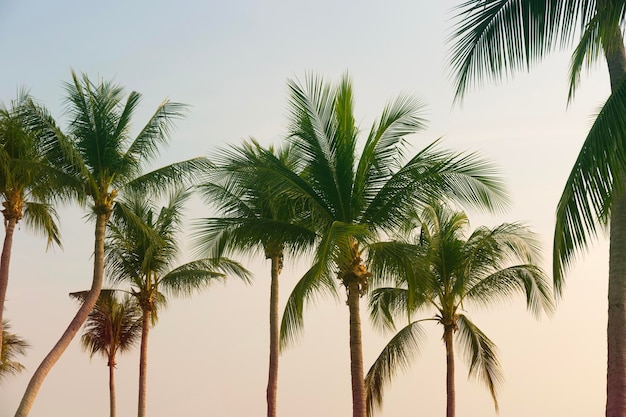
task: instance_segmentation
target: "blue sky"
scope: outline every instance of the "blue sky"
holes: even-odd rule
[[[0,50],[3,58],[0,99],[7,104],[24,85],[65,125],[63,83],[70,80],[70,70],[109,80],[144,94],[136,120],[137,130],[165,97],[191,105],[188,117],[178,122],[171,144],[158,162],[166,163],[204,154],[251,136],[264,144],[277,143],[287,130],[287,80],[313,72],[333,81],[348,70],[354,82],[357,120],[366,131],[389,99],[403,93],[414,94],[427,104],[429,128],[410,140],[418,150],[441,136],[444,147],[479,152],[500,167],[512,197],[511,210],[493,216],[469,212],[473,226],[523,220],[540,235],[545,251],[543,266],[549,271],[554,212],[560,192],[593,117],[610,91],[606,69],[601,65],[584,78],[576,100],[567,107],[568,53],[557,53],[528,73],[498,85],[485,85],[470,92],[461,106],[452,106],[453,88],[446,60],[452,1],[331,2],[245,1],[122,2],[34,1],[0,1]],[[237,282],[211,288],[187,300],[172,301],[150,336],[148,414],[153,417],[178,415],[261,416],[265,414],[269,264],[262,259],[243,259],[255,273],[255,285],[247,287]],[[604,408],[607,248],[604,237],[577,261],[568,278],[564,295],[554,316],[535,320],[527,313],[521,300],[470,313],[499,346],[506,380],[500,399],[501,417],[602,414]],[[12,415],[32,372],[63,331],[77,307],[67,295],[90,284],[93,227],[78,207],[60,208],[64,249],[45,252],[45,243],[22,228],[16,232],[6,314],[15,330],[34,345],[25,361],[29,371],[5,383],[0,391],[0,415]],[[306,312],[304,337],[282,355],[279,382],[279,414],[286,416],[349,415],[351,405],[348,356],[347,311],[343,301],[320,300]],[[75,341],[47,378],[32,411],[31,417],[102,415],[108,414],[106,361],[88,358]],[[445,408],[445,360],[440,329],[432,327],[414,366],[396,380],[388,392],[382,416],[442,415]],[[457,416],[496,416],[488,393],[480,384],[466,381],[466,367],[457,366]],[[137,352],[118,359],[119,415],[130,415],[136,408]],[[365,324],[364,348],[367,368],[388,339]],[[281,298],[284,303],[307,259],[289,260],[281,281]],[[208,209],[197,204],[190,208],[190,218],[210,215]]]

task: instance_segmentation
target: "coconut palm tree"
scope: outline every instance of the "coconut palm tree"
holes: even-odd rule
[[[622,255],[626,250],[626,240],[621,238],[626,226],[626,140],[626,121],[623,116],[626,105],[626,54],[623,37],[626,9],[623,1],[594,0],[547,1],[521,0],[467,0],[459,6],[451,56],[452,65],[456,78],[457,98],[461,98],[472,85],[486,78],[498,80],[519,70],[528,68],[556,48],[575,45],[571,60],[569,100],[573,99],[579,82],[581,70],[602,58],[606,61],[610,78],[611,94],[594,121],[566,183],[557,207],[553,252],[553,280],[556,293],[561,294],[565,273],[577,254],[585,251],[589,242],[596,238],[598,225],[610,229],[609,288],[607,339],[608,360],[606,417],[626,417],[626,334],[623,330],[626,326],[626,263]]]
[[[288,146],[279,150],[263,148],[254,139],[238,147],[234,147],[213,158],[216,167],[209,171],[209,181],[199,187],[200,192],[206,197],[207,203],[217,206],[223,217],[202,219],[197,223],[196,242],[202,253],[212,253],[219,258],[224,251],[246,253],[262,252],[266,259],[270,259],[270,308],[269,321],[270,345],[268,383],[266,393],[268,417],[276,417],[279,349],[279,276],[282,271],[285,251],[295,255],[313,244],[316,235],[314,231],[296,222],[299,216],[297,204],[284,196],[274,194],[271,188],[260,181],[265,171],[277,168],[296,171],[297,161],[294,157],[294,153]]]
[[[71,120],[67,136],[49,120],[42,117],[39,122],[42,128],[47,130],[50,144],[57,152],[57,158],[65,162],[67,171],[75,180],[75,189],[80,193],[81,201],[87,199],[90,203],[90,213],[95,217],[94,262],[92,285],[82,305],[57,343],[44,359],[32,377],[16,413],[16,417],[27,417],[43,380],[77,333],[96,303],[102,286],[104,267],[104,241],[106,226],[115,204],[115,200],[119,192],[141,192],[154,196],[160,195],[171,186],[192,179],[197,172],[206,168],[206,158],[198,158],[172,164],[148,173],[143,173],[144,166],[158,156],[160,146],[168,141],[174,121],[182,116],[185,105],[164,101],[142,129],[133,138],[130,124],[141,98],[139,93],[132,91],[125,100],[122,88],[110,82],[93,83],[86,75],[79,77],[72,72],[73,82],[66,84],[68,111]]]
[[[122,353],[128,351],[139,342],[141,334],[142,312],[135,299],[128,294],[121,299],[116,296],[115,290],[102,290],[95,306],[85,322],[85,330],[81,337],[81,346],[90,353],[90,357],[99,354],[106,358],[109,369],[109,382],[110,416],[116,417],[116,401],[115,378],[116,358],[118,351]],[[69,295],[82,301],[87,294],[87,290],[82,292],[72,293]]]
[[[190,194],[185,191],[177,190],[170,195],[168,205],[159,209],[150,202],[141,196],[132,196],[119,202],[114,208],[106,241],[106,263],[111,279],[118,284],[130,284],[132,293],[142,310],[142,329],[140,353],[138,417],[146,417],[147,367],[147,357],[149,329],[157,323],[160,310],[166,305],[167,299],[164,291],[172,295],[189,295],[198,290],[206,287],[213,282],[224,280],[229,273],[248,282],[249,272],[239,264],[225,258],[217,259],[201,259],[172,268],[181,247],[179,240],[183,216],[183,206]]]
[[[49,157],[50,150],[42,134],[31,126],[30,119],[31,111],[44,112],[42,108],[35,104],[26,91],[20,91],[16,100],[12,101],[10,107],[0,106],[0,197],[2,201],[5,233],[0,260],[0,346],[2,346],[2,314],[8,285],[13,236],[16,227],[23,218],[26,225],[39,233],[43,233],[47,238],[49,246],[54,243],[60,246],[60,237],[57,223],[58,219],[56,211],[50,203],[55,196],[60,198],[63,194],[58,180],[62,173],[58,167],[54,167]]]
[[[405,149],[404,137],[423,129],[425,122],[421,116],[422,106],[411,97],[401,97],[389,104],[378,121],[373,124],[359,155],[357,149],[359,132],[353,115],[352,85],[347,74],[335,87],[316,77],[309,77],[304,88],[294,81],[289,82],[291,116],[290,139],[297,157],[303,164],[302,174],[298,176],[290,172],[277,170],[274,175],[262,178],[263,183],[270,184],[276,193],[288,195],[301,203],[319,237],[312,266],[297,284],[288,300],[282,322],[281,335],[285,342],[292,340],[302,325],[303,303],[314,295],[327,292],[338,297],[337,282],[346,289],[349,314],[350,349],[353,417],[365,417],[366,403],[363,369],[360,308],[360,299],[367,291],[370,276],[364,259],[369,244],[395,229],[410,208],[418,206],[431,197],[454,198],[480,207],[493,208],[503,202],[503,188],[491,166],[473,155],[462,155],[437,149],[434,143],[407,161],[403,161]]]
[[[470,233],[468,218],[464,212],[452,210],[445,205],[434,204],[423,209],[420,216],[414,215],[408,218],[402,234],[409,237],[400,241],[384,242],[370,246],[371,269],[379,277],[394,277],[395,287],[380,287],[373,291],[370,301],[371,316],[376,324],[383,328],[395,328],[394,317],[402,317],[409,322],[387,344],[370,369],[366,378],[369,414],[382,403],[383,388],[391,379],[398,368],[407,366],[423,331],[421,324],[430,321],[442,326],[444,344],[446,351],[446,369],[447,417],[455,417],[455,359],[454,340],[460,346],[468,363],[469,375],[482,380],[490,391],[497,411],[497,389],[502,377],[495,344],[465,313],[470,306],[487,306],[519,294],[525,296],[528,309],[537,316],[541,311],[552,312],[553,304],[546,274],[537,266],[537,242],[528,228],[518,223],[505,223],[492,228],[480,227]],[[421,319],[413,319],[419,312],[434,311],[434,315]]]
[[[24,366],[16,360],[17,356],[26,354],[26,349],[30,347],[28,343],[17,335],[9,332],[10,326],[7,320],[4,320],[3,327],[2,349],[0,356],[0,382],[1,382],[10,375],[16,375],[24,370]]]

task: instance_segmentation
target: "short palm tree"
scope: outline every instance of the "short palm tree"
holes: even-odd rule
[[[30,116],[33,110],[37,112],[46,112],[37,105],[26,92],[22,91],[9,107],[0,107],[0,197],[2,201],[5,233],[0,260],[0,347],[2,340],[2,314],[8,285],[13,236],[16,227],[23,218],[26,225],[43,234],[48,238],[48,245],[55,243],[60,246],[60,238],[57,222],[58,218],[56,212],[50,203],[54,197],[63,195],[56,180],[62,173],[59,168],[53,166],[53,162],[49,157],[49,148],[45,139],[30,123]]]
[[[279,169],[297,171],[297,161],[291,148],[285,147],[279,150],[262,148],[256,141],[249,141],[238,147],[234,147],[213,158],[215,167],[209,171],[209,181],[199,187],[200,192],[205,196],[208,203],[217,206],[223,217],[201,219],[198,223],[196,237],[197,245],[203,253],[212,253],[219,258],[224,251],[246,253],[260,252],[271,262],[270,311],[269,319],[270,347],[268,381],[266,393],[267,401],[267,417],[276,417],[279,349],[279,276],[283,267],[284,255],[286,251],[294,255],[311,246],[316,236],[313,230],[297,223],[300,216],[297,204],[284,196],[275,194],[261,180],[265,171]]]
[[[469,234],[469,221],[464,212],[454,211],[444,205],[436,204],[425,208],[419,217],[415,215],[409,218],[403,234],[410,237],[402,241],[385,242],[374,245],[369,249],[374,272],[379,276],[392,276],[397,286],[377,288],[373,291],[370,301],[371,315],[375,322],[384,328],[395,328],[394,317],[408,318],[409,323],[393,337],[373,364],[366,378],[369,414],[382,403],[383,387],[389,382],[398,368],[407,366],[412,353],[417,350],[417,342],[423,331],[420,323],[431,321],[442,326],[444,344],[446,351],[446,369],[447,417],[455,417],[455,361],[454,338],[464,353],[469,367],[469,374],[483,381],[490,391],[497,411],[497,389],[502,375],[495,344],[464,312],[471,306],[486,306],[521,293],[525,296],[529,310],[536,314],[553,309],[550,290],[545,273],[536,265],[537,243],[527,228],[517,223],[507,223],[491,228],[481,226]],[[423,319],[413,320],[419,312],[434,310],[434,315]]]
[[[9,376],[18,374],[24,370],[24,366],[15,359],[19,356],[22,356],[26,354],[26,349],[30,347],[28,343],[17,335],[9,332],[10,326],[7,320],[4,320],[3,327],[2,349],[0,356],[0,382]]]
[[[626,120],[623,115],[626,107],[626,53],[623,36],[623,31],[626,21],[626,8],[623,1],[593,0],[466,0],[459,7],[451,57],[459,99],[476,82],[486,78],[498,80],[519,70],[526,69],[558,47],[568,47],[575,43],[569,76],[570,86],[569,99],[573,99],[580,77],[581,70],[602,59],[607,63],[612,93],[595,119],[567,181],[557,207],[553,252],[553,279],[555,292],[560,295],[565,273],[576,255],[584,251],[590,241],[596,237],[598,224],[610,230],[609,281],[607,340],[607,394],[606,417],[622,417],[626,415],[626,332],[626,279],[626,239],[622,239],[626,229],[626,142]]]
[[[374,123],[362,147],[358,147],[358,132],[353,113],[352,85],[347,75],[334,87],[315,77],[309,77],[305,89],[295,82],[288,83],[291,93],[291,124],[290,141],[303,167],[301,176],[281,170],[261,180],[274,189],[275,193],[288,195],[300,203],[318,237],[313,264],[291,293],[283,317],[281,333],[284,342],[293,339],[302,325],[303,304],[315,294],[328,293],[338,296],[337,282],[346,288],[349,313],[349,336],[353,409],[353,417],[365,417],[366,403],[363,369],[360,308],[360,299],[367,291],[371,274],[366,267],[364,256],[370,243],[380,240],[380,235],[395,230],[410,208],[418,206],[431,197],[453,198],[481,207],[492,208],[503,202],[503,189],[491,166],[473,155],[464,155],[438,150],[433,144],[405,162],[405,137],[422,129],[425,124],[421,114],[422,106],[413,98],[401,97],[387,105],[378,121]]]
[[[99,354],[106,358],[109,369],[109,383],[110,417],[116,417],[116,401],[115,378],[116,358],[118,351],[122,353],[128,351],[139,342],[142,332],[141,326],[142,322],[142,311],[134,298],[127,294],[121,299],[117,296],[115,290],[102,290],[94,308],[87,318],[83,335],[81,337],[82,348],[90,353],[90,357]],[[85,292],[72,293],[69,295],[82,301],[87,293]]]
[[[74,177],[74,186],[82,202],[86,197],[90,202],[91,214],[95,217],[94,262],[92,285],[82,305],[57,343],[44,359],[32,377],[16,413],[16,417],[26,417],[30,411],[43,380],[77,333],[96,303],[102,286],[104,270],[104,240],[107,223],[115,204],[115,200],[119,192],[142,193],[156,197],[172,186],[192,179],[197,172],[206,168],[206,158],[198,158],[172,164],[148,173],[143,173],[144,166],[155,159],[161,146],[168,141],[174,120],[182,116],[185,106],[165,100],[135,137],[131,133],[131,121],[142,96],[138,92],[131,92],[125,100],[122,88],[110,82],[92,83],[85,74],[81,79],[72,72],[73,82],[66,84],[68,110],[70,117],[69,133],[65,134],[50,120],[42,117],[39,123],[48,133],[50,145],[56,150],[57,158],[65,163],[67,172]]]
[[[172,268],[180,248],[179,238],[183,219],[183,206],[189,196],[188,192],[179,190],[172,193],[167,206],[158,209],[151,202],[140,196],[133,196],[118,203],[114,208],[106,241],[106,263],[111,279],[118,284],[128,284],[142,311],[142,329],[140,353],[138,417],[146,417],[147,367],[148,339],[150,326],[156,324],[159,312],[166,304],[166,296],[162,291],[175,295],[189,295],[198,290],[206,287],[213,282],[223,280],[228,273],[237,276],[248,282],[249,272],[239,264],[225,258],[217,259],[201,259]]]

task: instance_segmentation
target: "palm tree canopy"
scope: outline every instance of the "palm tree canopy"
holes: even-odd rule
[[[32,120],[41,114],[45,114],[46,110],[35,102],[26,91],[22,90],[8,108],[3,106],[0,109],[0,195],[3,200],[3,212],[5,219],[12,218],[19,222],[23,217],[28,228],[46,236],[49,244],[55,243],[60,246],[60,235],[58,227],[58,216],[52,204],[53,200],[63,199],[67,197],[66,177],[61,166],[57,165],[45,134],[37,128]]]
[[[153,323],[157,321],[159,307],[165,305],[167,297],[160,291],[166,291],[173,295],[188,295],[197,290],[205,287],[213,281],[225,279],[227,275],[235,275],[248,282],[250,273],[238,263],[225,258],[216,259],[208,258],[194,261],[172,268],[181,247],[179,239],[182,231],[183,215],[183,206],[191,194],[185,190],[179,189],[171,192],[168,205],[159,208],[149,201],[137,195],[122,199],[115,205],[108,232],[106,246],[106,263],[109,276],[115,283],[129,283],[142,308],[147,309],[152,313]]]
[[[374,324],[383,329],[395,329],[395,319],[410,321],[386,346],[367,375],[368,407],[371,411],[381,404],[383,388],[392,378],[397,370],[406,367],[419,346],[419,338],[423,333],[421,325],[424,321],[434,321],[443,326],[451,326],[458,335],[457,342],[461,347],[469,366],[469,374],[484,382],[490,391],[497,408],[496,391],[502,378],[495,345],[463,312],[472,306],[490,306],[499,301],[507,300],[518,294],[525,295],[528,309],[536,316],[543,311],[551,312],[554,306],[546,274],[537,266],[538,248],[534,235],[524,225],[517,223],[505,223],[491,228],[480,226],[468,235],[469,221],[464,212],[452,210],[443,204],[434,204],[424,208],[419,217],[408,218],[403,236],[409,236],[403,240],[379,243],[370,247],[370,267],[375,276],[392,279],[396,287],[381,287],[374,290],[370,299],[370,311]],[[435,309],[433,317],[414,321],[416,314]]]
[[[24,366],[16,360],[17,357],[25,355],[27,350],[30,346],[28,343],[17,335],[10,332],[9,331],[11,327],[8,321],[3,320],[2,341],[0,360],[0,382],[9,376],[18,374],[24,370]]]
[[[437,141],[407,160],[408,146],[407,137],[422,130],[427,125],[423,115],[424,105],[412,97],[402,96],[386,105],[379,120],[373,122],[359,156],[358,145],[359,130],[354,119],[352,84],[346,74],[337,85],[331,85],[314,76],[308,77],[304,88],[294,81],[289,82],[291,119],[290,141],[302,165],[301,175],[292,175],[278,171],[263,179],[279,193],[284,193],[301,201],[318,233],[319,239],[313,265],[295,288],[288,302],[281,330],[283,341],[294,337],[300,328],[303,302],[315,293],[324,292],[336,294],[336,273],[345,275],[364,247],[376,240],[380,233],[387,233],[398,228],[407,212],[433,198],[453,199],[473,206],[495,210],[502,208],[506,203],[506,194],[493,166],[475,154],[462,154],[439,149]]]
[[[277,256],[285,250],[294,255],[302,252],[312,245],[316,237],[315,231],[302,222],[304,209],[298,201],[285,194],[277,194],[269,182],[264,181],[265,177],[277,170],[287,173],[297,174],[299,162],[296,158],[292,148],[288,146],[277,150],[272,147],[265,149],[254,140],[250,140],[239,147],[232,147],[213,157],[214,167],[207,172],[208,181],[197,187],[208,203],[216,207],[223,215],[222,217],[201,219],[196,222],[195,243],[200,253],[210,253],[215,257],[221,256],[224,251],[237,251],[249,253],[262,249],[266,257]]]
[[[81,341],[83,349],[89,352],[91,357],[99,353],[109,361],[109,366],[115,366],[110,361],[114,359],[118,350],[123,353],[129,350],[139,342],[141,335],[141,324],[142,312],[135,299],[129,295],[125,295],[121,300],[116,294],[116,290],[102,290],[95,306],[87,319]],[[73,297],[82,301],[86,297],[87,291],[69,294]]]

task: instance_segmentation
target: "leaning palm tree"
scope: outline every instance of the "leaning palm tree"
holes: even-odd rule
[[[109,383],[110,417],[116,417],[116,401],[115,378],[116,357],[118,352],[122,353],[128,351],[138,343],[141,335],[142,311],[134,298],[127,294],[121,300],[117,297],[114,290],[102,290],[95,306],[85,322],[84,331],[81,337],[82,348],[90,353],[90,357],[99,354],[105,357],[109,368]],[[82,301],[88,293],[84,292],[70,293],[70,296]]]
[[[191,179],[199,171],[206,167],[206,158],[198,158],[173,164],[148,173],[143,173],[143,167],[157,157],[160,146],[167,142],[174,120],[182,116],[185,105],[164,101],[136,136],[132,136],[130,123],[142,96],[132,91],[124,102],[122,88],[110,82],[92,83],[85,74],[81,79],[72,72],[73,82],[66,84],[68,111],[70,117],[69,134],[64,134],[49,118],[41,117],[39,125],[48,132],[49,143],[55,148],[58,160],[66,162],[67,172],[75,178],[75,190],[81,193],[81,202],[86,197],[90,202],[90,212],[95,217],[94,262],[92,285],[82,305],[57,343],[38,367],[30,381],[16,413],[16,417],[27,417],[43,380],[77,333],[96,303],[102,286],[104,267],[104,241],[106,226],[115,204],[115,200],[119,192],[142,192],[156,197],[171,186]]]
[[[360,298],[367,292],[370,275],[364,259],[369,244],[381,239],[381,235],[394,231],[410,209],[431,198],[453,198],[480,207],[493,209],[503,202],[504,191],[491,166],[474,155],[463,155],[440,150],[433,144],[405,162],[403,157],[406,150],[404,137],[423,129],[425,122],[421,116],[422,106],[414,99],[403,96],[391,102],[371,129],[358,155],[358,131],[353,114],[352,86],[348,76],[344,76],[337,86],[332,86],[315,77],[309,77],[305,89],[295,82],[288,83],[291,93],[291,129],[290,140],[303,166],[300,177],[284,169],[262,175],[259,182],[271,186],[276,194],[285,194],[298,201],[318,235],[313,264],[293,290],[288,300],[282,322],[281,335],[285,342],[292,340],[302,325],[303,303],[314,295],[327,292],[338,297],[337,282],[346,289],[349,314],[349,335],[353,412],[353,417],[365,417],[366,403],[363,369],[361,329]]]
[[[571,61],[569,100],[573,99],[580,79],[580,71],[603,58],[607,63],[612,93],[595,119],[567,181],[557,207],[553,249],[553,280],[556,293],[561,294],[565,273],[577,255],[585,251],[590,241],[596,238],[598,225],[610,229],[609,282],[607,341],[608,359],[606,417],[626,417],[626,335],[622,329],[626,328],[626,263],[622,254],[626,251],[626,240],[622,239],[626,225],[626,120],[623,116],[626,108],[626,53],[623,36],[626,19],[626,4],[622,1],[596,0],[467,0],[459,6],[451,58],[457,86],[457,98],[461,98],[473,84],[487,78],[498,80],[521,69],[526,69],[558,47],[568,47],[575,43]]]
[[[10,326],[7,320],[4,320],[3,327],[3,334],[0,358],[0,382],[9,376],[18,374],[24,370],[24,366],[16,360],[16,356],[22,356],[26,354],[26,349],[30,347],[28,343],[17,335],[9,332]]]
[[[2,315],[8,284],[13,237],[16,226],[23,220],[27,226],[47,237],[48,245],[55,243],[60,246],[60,238],[57,222],[58,218],[55,209],[50,203],[54,197],[64,195],[55,180],[62,176],[62,171],[53,165],[53,161],[49,158],[50,150],[43,135],[30,125],[30,117],[32,110],[43,112],[25,91],[21,91],[8,108],[4,106],[0,108],[0,197],[2,201],[5,233],[0,260],[0,346],[2,346]]]
[[[481,226],[469,234],[469,220],[464,212],[452,210],[445,205],[434,204],[425,208],[418,217],[415,212],[408,220],[402,234],[409,237],[402,240],[375,244],[370,247],[372,270],[380,277],[393,277],[395,287],[382,287],[374,290],[370,299],[371,316],[376,324],[383,328],[395,328],[394,318],[400,317],[409,322],[386,345],[368,372],[366,379],[368,414],[372,415],[375,407],[382,404],[384,386],[389,383],[398,368],[407,366],[412,355],[417,349],[419,339],[423,332],[421,324],[430,321],[442,326],[446,358],[446,417],[455,417],[455,359],[454,340],[460,346],[468,363],[469,375],[483,381],[489,390],[497,410],[497,389],[502,377],[495,344],[465,313],[470,306],[487,306],[518,294],[525,295],[528,309],[535,314],[545,311],[549,312],[553,309],[552,299],[546,275],[537,265],[537,242],[528,228],[518,223],[507,223],[491,228]],[[434,310],[434,315],[425,318],[413,320],[419,313]]]
[[[279,150],[262,148],[256,141],[252,140],[239,147],[234,147],[213,158],[215,167],[209,171],[209,181],[199,187],[199,191],[205,196],[208,203],[216,206],[224,216],[203,219],[198,222],[196,237],[197,245],[203,253],[212,253],[219,258],[224,251],[244,253],[260,252],[271,262],[270,271],[270,308],[269,321],[270,347],[268,381],[266,396],[268,417],[276,417],[279,349],[279,276],[283,267],[284,255],[286,251],[294,255],[312,245],[316,236],[314,231],[296,222],[300,217],[297,204],[284,196],[274,194],[271,188],[259,182],[259,176],[263,176],[263,171],[280,169],[297,171],[297,161],[291,148],[287,146]]]
[[[206,287],[213,282],[225,280],[227,273],[237,276],[248,282],[249,272],[239,264],[225,258],[196,260],[173,268],[172,265],[175,261],[181,246],[180,238],[183,215],[183,206],[189,196],[189,192],[178,190],[171,194],[168,205],[159,209],[150,202],[141,196],[132,196],[119,202],[114,208],[106,241],[106,263],[111,279],[118,284],[130,284],[132,294],[136,299],[142,311],[142,327],[140,354],[138,416],[145,417],[146,409],[148,336],[150,327],[157,323],[159,311],[166,305],[167,299],[162,290],[172,295],[189,295],[198,290]]]

